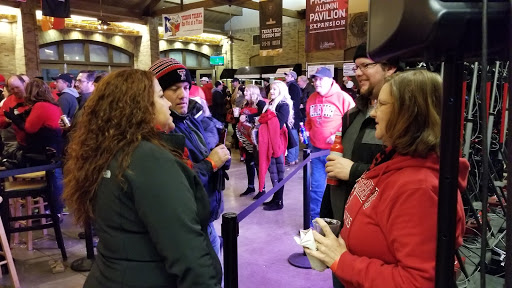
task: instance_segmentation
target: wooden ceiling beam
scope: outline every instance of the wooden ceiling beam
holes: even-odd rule
[[[203,0],[205,1],[200,1],[192,3],[181,5],[174,3],[177,6],[168,7],[156,10],[154,12],[151,16],[160,16],[163,14],[173,14],[193,9],[200,8],[206,8],[204,9],[215,8],[221,6],[229,5],[238,6],[245,3],[252,2],[252,0],[229,0],[225,1],[213,0]],[[166,1],[166,3],[172,3],[174,2]],[[257,4],[259,3],[253,2]]]
[[[141,10],[138,10],[120,7],[110,6],[103,5],[101,11],[100,11],[99,7],[95,8],[92,7],[89,1],[75,0],[71,2],[71,14],[81,14],[84,16],[101,17],[101,13],[105,18],[122,19],[122,21],[128,21],[132,22],[137,19],[141,20],[143,16]]]
[[[143,15],[146,16],[151,16],[155,7],[162,1],[160,0],[146,0],[141,7],[145,7],[143,9]]]
[[[284,16],[297,19],[303,19],[305,18],[301,16],[298,11],[284,8],[282,10],[283,16]],[[235,4],[234,5],[245,8],[259,11],[259,2],[247,1],[246,2]]]
[[[212,8],[224,5],[220,3],[212,0],[207,0],[205,1],[200,1],[188,4],[184,4],[183,6],[179,5],[171,7],[168,7],[153,11],[153,15],[151,16],[160,16],[163,14],[173,14],[193,9],[200,8]]]

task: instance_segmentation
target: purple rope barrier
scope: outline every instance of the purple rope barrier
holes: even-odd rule
[[[317,152],[311,154],[308,158],[304,159],[298,166],[281,181],[269,191],[264,195],[251,204],[243,210],[238,214],[238,224],[244,219],[258,207],[269,198],[288,181],[309,162],[310,162],[312,158],[328,155],[330,151],[321,151]]]

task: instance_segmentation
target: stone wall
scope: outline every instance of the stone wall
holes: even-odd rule
[[[11,75],[18,73],[17,70],[16,63],[17,63],[15,55],[16,47],[16,38],[12,36],[17,34],[13,33],[17,30],[17,23],[8,23],[0,22],[0,58],[2,59],[0,62],[0,74],[4,75],[6,79]]]
[[[305,48],[306,34],[305,30],[306,20],[302,20],[290,23],[283,23],[283,36],[282,40],[283,46],[283,52],[277,56],[259,56],[259,45],[252,45],[252,37],[259,34],[259,27],[247,28],[245,29],[233,30],[234,37],[243,39],[245,41],[237,41],[232,45],[233,49],[233,68],[239,68],[245,66],[262,66],[275,65],[302,64],[303,69],[306,70],[306,63],[333,63],[337,67],[343,67],[340,61],[344,61],[346,51],[351,50],[366,39],[366,35],[357,37],[351,34],[351,29],[347,29],[346,50],[332,50],[310,53],[305,53]],[[231,47],[227,41],[222,48],[223,53],[229,61],[231,58]],[[348,22],[350,23],[351,17],[355,15],[367,17],[367,12],[348,14]]]
[[[277,56],[259,56],[259,45],[252,45],[252,36],[259,34],[259,27],[247,28],[248,29],[233,30],[233,34],[236,38],[240,38],[246,41],[235,41],[233,48],[233,67],[237,68],[245,66],[263,66],[272,65],[301,64],[304,70],[306,66],[306,62],[310,63],[317,62],[329,62],[342,60],[344,55],[344,50],[334,50],[311,53],[305,53],[305,20],[292,23],[283,23],[283,36],[282,40],[283,46],[283,52]],[[229,60],[231,53],[228,43],[223,46],[223,51]]]

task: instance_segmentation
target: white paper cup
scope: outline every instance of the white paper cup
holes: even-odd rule
[[[334,235],[338,237],[341,229],[341,222],[337,220],[328,218],[320,218],[323,220],[328,224],[330,228]],[[319,224],[316,221],[316,220],[311,221],[313,222],[314,230],[319,233],[323,236],[325,236],[323,231]]]
[[[306,254],[309,261],[312,269],[322,272],[327,268],[327,266],[317,258],[313,256]]]
[[[240,108],[238,107],[234,107],[233,109],[233,113],[234,117],[238,118],[240,115]]]

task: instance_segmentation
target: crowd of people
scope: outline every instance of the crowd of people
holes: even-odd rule
[[[99,238],[97,259],[83,287],[222,287],[222,271],[220,263],[221,242],[213,224],[224,211],[223,195],[232,159],[230,149],[239,149],[247,174],[247,186],[239,197],[255,194],[253,200],[266,194],[265,179],[268,170],[273,187],[283,180],[286,166],[299,162],[299,144],[308,138],[311,152],[323,152],[330,148],[338,131],[343,133],[344,154],[312,158],[310,213],[322,228],[325,236],[313,231],[318,250],[306,249],[306,253],[321,260],[332,270],[334,287],[430,287],[434,282],[437,219],[424,217],[416,207],[436,211],[439,173],[439,149],[442,82],[437,74],[423,70],[402,71],[396,58],[376,63],[366,55],[366,46],[361,44],[354,55],[356,85],[349,79],[338,85],[332,70],[320,66],[309,78],[292,71],[284,73],[284,81],[264,79],[262,87],[236,79],[231,80],[232,91],[223,82],[200,78],[201,87],[194,85],[190,71],[176,59],[160,58],[147,70],[132,69],[117,71],[107,75],[82,70],[76,78],[70,74],[60,74],[55,79],[56,95],[43,80],[16,74],[0,84],[5,98],[1,106],[0,124],[4,149],[2,158],[29,165],[31,160],[22,157],[28,154],[45,154],[49,149],[59,156],[64,155],[64,171],[56,172],[54,191],[61,213],[65,203],[79,225],[93,224]],[[284,209],[284,185],[262,207],[268,211]],[[460,246],[464,227],[464,212],[459,195],[457,218],[456,246]],[[466,160],[460,160],[459,191],[465,189],[469,166]],[[343,226],[339,235],[334,235],[322,218],[338,219]],[[231,145],[225,142],[229,123],[232,130]],[[327,177],[338,179],[337,185],[326,185]],[[305,124],[306,133],[299,133],[300,122]],[[14,137],[9,140],[7,130],[12,130]],[[358,88],[357,95],[345,89]],[[72,123],[65,126],[64,116]]]

